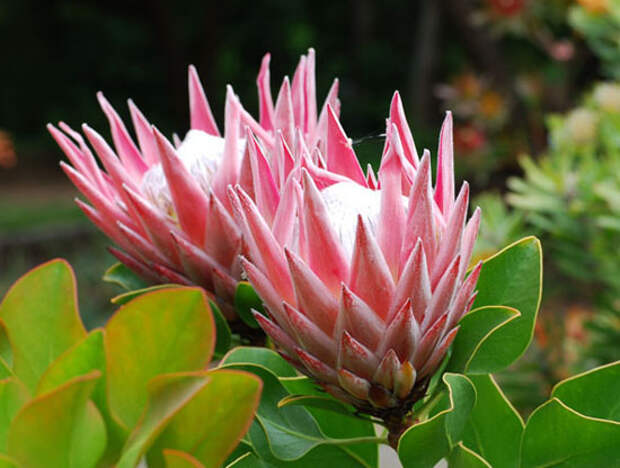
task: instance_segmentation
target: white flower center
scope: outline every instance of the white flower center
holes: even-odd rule
[[[200,130],[192,130],[188,132],[182,143],[176,150],[178,156],[186,168],[205,193],[208,193],[223,156],[225,142],[224,138],[214,136]],[[174,207],[168,185],[161,164],[154,165],[144,174],[141,185],[142,192],[157,206],[174,218]],[[245,150],[245,140],[240,140],[239,149],[240,156]]]
[[[381,191],[369,189],[353,182],[341,182],[323,189],[321,193],[326,204],[327,212],[330,223],[337,235],[348,257],[352,258],[354,248],[358,214],[363,217],[371,231],[376,234],[379,221],[381,202]],[[402,196],[403,208],[407,206],[408,198]]]

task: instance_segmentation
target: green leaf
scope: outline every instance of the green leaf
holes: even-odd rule
[[[341,439],[365,437],[371,437],[375,435],[374,427],[371,421],[366,418],[357,415],[355,408],[336,399],[329,395],[310,378],[303,376],[279,378],[280,382],[290,394],[277,403],[280,408],[290,405],[299,405],[305,407],[316,419],[322,432],[330,438]],[[371,466],[376,466],[378,453],[376,443],[370,444],[357,444],[341,448],[349,453],[356,454]]]
[[[288,394],[285,389],[274,374],[264,367],[250,364],[232,363],[221,367],[227,369],[238,369],[250,372],[258,376],[263,382],[263,394],[256,415],[256,420],[246,438],[255,440],[252,443],[260,458],[267,460],[275,458],[281,461],[298,461],[305,458],[315,448],[323,444],[338,445],[338,439],[328,439],[322,432],[315,418],[304,407],[294,406],[289,406],[278,408],[277,403]],[[344,450],[330,451],[331,455],[343,453],[351,460],[356,460],[356,456]],[[352,466],[359,466],[357,460]],[[255,442],[265,439],[265,442]]]
[[[443,380],[448,389],[450,407],[439,412],[429,419],[414,425],[407,430],[399,440],[398,449],[399,458],[405,468],[418,468],[433,467],[438,461],[447,456],[459,441],[465,425],[476,400],[475,388],[469,379],[463,375],[447,373],[443,375]]]
[[[257,439],[256,431],[267,432],[260,437],[266,437],[265,449],[280,460],[295,460],[295,466],[306,466],[307,457],[333,456],[343,460],[348,460],[344,466],[374,466],[376,455],[376,443],[354,444],[336,449],[330,447],[318,448],[325,444],[338,444],[339,440],[365,438],[375,434],[369,421],[350,418],[352,411],[343,408],[348,407],[332,398],[333,403],[350,416],[342,420],[338,414],[311,408],[306,409],[301,406],[281,404],[291,397],[290,393],[303,393],[325,398],[326,392],[317,389],[317,385],[306,377],[300,377],[292,366],[274,351],[264,348],[243,347],[234,349],[226,355],[221,364],[223,368],[241,368],[256,374],[262,379],[264,384],[263,395],[257,414],[258,421],[253,426],[254,438]],[[263,462],[269,458],[268,454],[258,455]],[[285,445],[284,438],[292,443],[290,449]]]
[[[105,421],[107,435],[106,460],[116,460],[127,435],[126,431],[111,415],[107,400],[105,375],[106,371],[104,344],[104,333],[102,329],[94,329],[89,335],[66,351],[51,364],[43,375],[36,390],[36,395],[41,395],[63,384],[73,378],[97,370],[101,372],[103,377],[96,382],[92,395],[92,399]]]
[[[222,314],[219,308],[215,302],[209,298],[208,300],[215,323],[216,329],[216,341],[214,353],[217,356],[222,356],[230,349],[231,343],[231,331],[227,321]],[[117,305],[123,305],[143,294],[163,289],[174,288],[178,288],[178,285],[172,284],[162,284],[148,287],[123,293],[111,299],[111,302]]]
[[[586,416],[612,420],[620,423],[620,360],[597,368],[569,378],[557,384],[552,391],[552,396],[557,398],[571,408]]]
[[[149,286],[147,282],[140,277],[125,265],[119,262],[114,264],[107,269],[104,274],[102,279],[107,282],[116,284],[128,291],[131,291],[143,289]]]
[[[158,374],[199,370],[207,366],[213,353],[214,343],[214,325],[204,292],[198,288],[170,288],[144,294],[125,305],[111,318],[105,328],[105,338],[108,398],[111,411],[126,427],[131,428],[137,423],[147,401],[147,382]]]
[[[29,390],[34,391],[41,375],[54,360],[67,349],[85,336],[86,332],[77,311],[75,278],[71,267],[63,260],[53,260],[32,270],[17,281],[8,292],[0,306],[0,317],[4,323],[13,352],[13,371],[25,383]]]
[[[279,377],[296,377],[297,373],[293,367],[276,352],[267,348],[253,347],[237,347],[230,351],[222,360],[221,365],[236,364],[249,364],[262,366],[270,371]]]
[[[520,416],[507,399],[491,375],[486,375],[468,375],[476,390],[476,403],[472,411],[463,436],[463,442],[465,446],[479,454],[495,468],[519,468],[519,447],[524,425]]]
[[[106,389],[106,372],[104,342],[104,333],[102,329],[94,329],[89,335],[66,351],[51,364],[43,375],[36,390],[36,394],[40,395],[61,385],[72,378],[97,370],[101,372],[103,377],[97,381],[92,395],[92,399],[104,419],[107,433],[107,444],[104,458],[106,462],[113,463],[118,457],[121,448],[127,436],[127,430],[112,416],[108,403]]]
[[[163,453],[165,460],[165,464],[166,468],[205,468],[200,462],[190,455],[186,453],[177,450],[165,449]]]
[[[535,237],[527,237],[507,247],[494,256],[485,260],[477,285],[478,294],[474,304],[474,309],[486,306],[504,306],[514,308],[520,312],[521,316],[498,328],[486,339],[484,344],[486,351],[469,364],[468,373],[490,373],[504,369],[523,354],[531,341],[542,292],[542,255],[540,243]]]
[[[261,328],[254,317],[251,311],[253,309],[262,313],[264,312],[262,301],[251,285],[247,282],[243,281],[238,283],[234,299],[235,309],[240,318],[249,326],[253,328]]]
[[[122,452],[122,456],[118,463],[117,468],[134,468],[150,446],[172,418],[208,383],[207,371],[199,372],[167,374],[156,376],[147,385],[148,401],[139,423],[130,436]]]
[[[0,453],[6,453],[7,449],[8,432],[10,424],[18,410],[30,399],[30,394],[26,387],[16,377],[0,380]]]
[[[336,413],[330,410],[316,407],[307,408],[317,421],[322,432],[328,437],[336,440],[340,439],[359,438],[372,438],[376,436],[374,426],[371,421],[356,417],[351,414],[344,416],[340,413]],[[377,467],[379,454],[378,451],[379,445],[375,442],[355,444],[339,447],[341,450],[350,454],[352,458],[357,458],[365,461],[371,467]]]
[[[328,395],[314,380],[306,376],[297,375],[293,376],[278,377],[280,381],[291,395],[291,397],[302,395],[307,396],[319,396],[323,397]]]
[[[0,379],[5,379],[14,376],[14,374],[12,370],[8,364],[1,358],[0,359]]]
[[[362,461],[353,459],[338,447],[332,446],[319,446],[312,450],[305,456],[299,460],[288,462],[281,461],[273,458],[269,459],[260,458],[256,454],[249,452],[243,455],[226,466],[226,468],[315,468],[319,466],[329,467],[334,466],[341,468],[369,468]]]
[[[82,340],[74,345],[58,357],[48,368],[42,376],[36,389],[35,395],[39,395],[55,388],[63,384],[72,378],[92,372],[94,370],[105,371],[105,361],[103,343],[103,332],[100,328],[93,331]],[[94,400],[104,402],[105,400],[105,386],[100,378],[96,387],[100,387],[100,392]],[[96,389],[93,393],[98,393]]]
[[[553,398],[536,409],[531,415],[526,425],[523,435],[521,449],[521,468],[563,466],[574,468],[605,467],[616,466],[620,456],[620,424],[616,422],[589,417],[579,414],[567,406],[557,398]]]
[[[9,339],[8,334],[5,323],[0,319],[0,360],[5,366],[10,368],[13,363],[13,354],[11,345]]]
[[[174,288],[178,287],[178,285],[172,284],[161,284],[138,289],[125,292],[114,297],[109,301],[118,306],[125,304],[139,296],[146,293],[156,291],[161,289]]]
[[[304,395],[295,394],[291,395],[288,395],[278,402],[278,407],[282,408],[291,405],[296,405],[305,407],[310,410],[311,408],[318,409],[327,410],[347,416],[352,416],[356,412],[346,405],[328,396]]]
[[[353,416],[357,411],[354,407],[337,400],[316,384],[316,382],[305,376],[297,376],[293,377],[280,377],[279,379],[282,384],[290,394],[278,402],[278,407],[283,407],[289,405],[299,405],[309,408],[325,409],[348,416]]]
[[[227,321],[224,317],[216,303],[209,298],[209,303],[214,320],[216,329],[216,340],[214,353],[216,357],[221,357],[231,348],[231,331]]]
[[[217,370],[208,372],[209,380],[205,386],[174,416],[148,452],[148,466],[155,468],[164,466],[163,449],[168,448],[185,452],[206,466],[220,466],[237,445],[250,426],[260,399],[262,383],[255,375],[246,372],[226,370]]]
[[[20,468],[15,460],[5,455],[1,454],[0,455],[0,468]]]
[[[73,379],[61,386],[28,402],[16,415],[10,427],[8,441],[8,455],[15,459],[19,465],[30,468],[57,468],[72,467],[89,468],[95,466],[105,450],[106,434],[103,419],[89,398],[101,373],[96,371]]]
[[[448,466],[451,468],[493,468],[489,463],[479,455],[465,446],[461,443],[458,443],[449,455],[448,462]]]
[[[457,372],[467,372],[472,365],[480,371],[486,366],[492,367],[495,354],[494,346],[487,346],[488,339],[500,328],[509,324],[520,316],[519,311],[510,307],[500,306],[484,306],[473,310],[463,317],[459,323],[460,328],[452,347],[452,355],[447,369]]]
[[[278,402],[288,394],[275,375],[264,367],[250,364],[226,364],[223,368],[228,368],[244,370],[257,375],[263,382],[263,391],[261,401],[258,408],[256,417],[266,434],[271,450],[276,458],[283,460],[294,460],[301,457],[314,447],[322,443],[325,439],[315,419],[302,407],[292,406],[281,408],[277,407]]]
[[[284,461],[274,457],[270,450],[269,442],[259,424],[255,421],[246,437],[253,449],[255,453],[247,453],[231,463],[226,467],[243,468],[316,468],[317,466],[345,468],[371,468],[366,462],[340,447],[332,445],[320,445],[315,447],[309,451],[301,458],[290,461]]]

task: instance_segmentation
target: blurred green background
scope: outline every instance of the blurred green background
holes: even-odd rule
[[[454,111],[457,178],[469,180],[485,215],[476,254],[482,259],[525,234],[540,235],[545,251],[545,298],[534,345],[526,358],[501,378],[524,412],[540,402],[553,383],[583,368],[620,358],[620,233],[620,86],[620,5],[618,0],[471,0],[370,1],[278,0],[266,2],[188,0],[184,1],[6,0],[0,3],[0,41],[3,64],[0,76],[0,295],[24,272],[49,258],[64,257],[74,266],[80,289],[80,307],[89,327],[101,324],[113,309],[108,300],[120,290],[100,280],[105,269],[115,260],[106,252],[107,240],[90,225],[72,201],[77,194],[57,166],[62,154],[45,129],[45,123],[63,120],[76,129],[83,121],[107,136],[107,124],[94,95],[100,89],[126,119],[126,99],[131,96],[147,117],[167,134],[184,134],[188,127],[187,65],[196,64],[217,121],[222,122],[225,85],[231,83],[248,111],[257,114],[256,74],[263,54],[270,51],[273,93],[284,75],[292,75],[299,56],[312,46],[317,50],[317,90],[321,100],[335,76],[340,79],[341,120],[361,160],[377,165],[383,143],[380,137],[393,90],[400,90],[418,148],[427,147],[435,154],[440,123],[447,109]]]

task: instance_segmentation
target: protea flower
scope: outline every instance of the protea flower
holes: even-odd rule
[[[447,114],[439,139],[437,179],[433,190],[429,151],[419,159],[397,92],[392,102],[385,146],[377,181],[359,182],[353,180],[317,181],[304,168],[301,184],[296,184],[298,217],[288,237],[276,237],[256,205],[240,186],[229,191],[239,224],[243,227],[250,257],[242,261],[249,280],[265,303],[270,317],[255,313],[255,317],[277,345],[281,354],[302,372],[312,377],[328,392],[362,411],[389,420],[399,420],[424,393],[430,377],[435,372],[457,332],[459,319],[471,308],[481,264],[466,274],[479,224],[479,208],[466,223],[469,189],[465,182],[455,200],[454,192],[452,118]],[[344,133],[337,146],[327,147],[327,158],[345,159],[341,153],[354,153]]]
[[[90,149],[80,134],[61,122],[58,129],[48,124],[49,130],[73,166],[61,162],[62,168],[91,205],[76,200],[82,211],[121,249],[111,248],[112,254],[141,276],[155,283],[169,282],[200,285],[215,293],[223,312],[230,318],[234,315],[230,305],[241,272],[237,258],[243,247],[240,230],[231,216],[226,189],[229,184],[240,184],[259,206],[262,215],[274,225],[276,236],[287,221],[289,204],[280,202],[289,173],[302,165],[321,178],[330,170],[347,176],[348,162],[332,158],[327,166],[319,154],[329,141],[327,130],[329,118],[337,118],[340,105],[337,97],[338,83],[335,79],[318,118],[315,87],[315,55],[312,48],[306,56],[302,56],[291,83],[285,77],[274,106],[270,90],[269,53],[264,57],[257,80],[260,116],[258,122],[243,108],[230,86],[227,90],[224,136],[220,134],[194,67],[189,67],[190,130],[182,142],[177,139],[175,147],[149,123],[130,99],[129,108],[138,144],[136,145],[120,117],[100,92],[97,97],[109,121],[114,149],[100,135],[84,123],[82,130],[106,170],[100,170]],[[312,155],[307,161],[298,156],[307,152]]]

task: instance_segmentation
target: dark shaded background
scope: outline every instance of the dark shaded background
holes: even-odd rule
[[[272,52],[272,87],[276,87],[283,76],[292,73],[300,54],[313,46],[317,51],[318,94],[323,97],[334,77],[341,78],[342,121],[352,138],[382,131],[391,93],[401,89],[418,144],[433,148],[443,110],[434,96],[434,86],[465,67],[480,70],[509,94],[513,93],[512,80],[519,68],[547,66],[548,58],[540,48],[525,41],[492,38],[487,30],[473,28],[466,19],[482,2],[462,0],[416,1],[376,1],[277,0],[265,2],[188,0],[176,2],[161,0],[135,1],[70,1],[4,0],[0,6],[0,42],[3,46],[3,70],[0,76],[0,126],[14,135],[23,164],[54,166],[60,154],[44,129],[44,123],[62,120],[76,126],[85,121],[96,128],[105,129],[104,119],[95,99],[95,92],[102,89],[110,101],[126,115],[125,100],[131,96],[149,119],[167,132],[184,132],[188,125],[186,77],[187,64],[196,64],[216,117],[221,121],[225,84],[231,83],[250,112],[257,110],[255,78],[263,53]],[[575,83],[589,77],[583,58],[575,63],[550,69],[548,73],[558,75],[554,95],[548,96],[548,110],[565,109],[571,102]],[[570,32],[560,21],[552,26],[561,35]],[[539,150],[544,141],[532,141],[532,150]],[[526,125],[516,118],[513,125]]]

